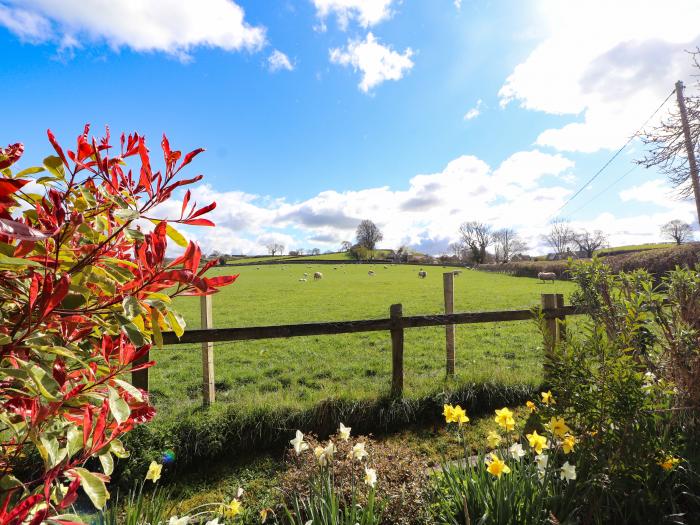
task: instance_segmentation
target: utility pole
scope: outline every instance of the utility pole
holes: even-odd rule
[[[698,171],[698,167],[692,141],[683,91],[684,87],[683,82],[679,80],[675,85],[676,94],[681,118],[690,171],[690,176],[692,182],[699,225],[700,223],[700,184]]]

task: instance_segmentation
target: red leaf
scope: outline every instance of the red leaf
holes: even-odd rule
[[[212,203],[199,209],[191,215],[190,215],[188,219],[193,219],[202,215],[216,208],[216,202],[212,202]]]
[[[53,235],[56,232],[45,233],[19,222],[9,219],[0,219],[0,233],[14,239],[33,241],[43,240]]]
[[[56,140],[54,135],[49,128],[47,131],[48,138],[54,149],[65,165],[68,164],[64,153],[62,149]]]
[[[236,275],[224,276],[220,276],[209,278],[204,278],[205,283],[212,287],[217,288],[229,285],[236,281],[240,274],[234,274]]]
[[[92,431],[92,414],[91,407],[88,403],[84,406],[83,417],[83,447],[86,446]]]
[[[151,181],[152,181],[152,172],[148,152],[143,137],[140,137],[138,146],[138,150],[142,164],[140,172],[139,185],[143,187],[151,197],[153,193]]]
[[[178,171],[191,162],[193,158],[202,152],[205,151],[203,148],[198,148],[186,154],[181,164],[178,168]]]
[[[0,179],[0,197],[6,197],[16,192],[30,181],[26,179]]]
[[[20,143],[16,143],[7,146],[7,148],[0,148],[0,156],[6,157],[4,160],[0,160],[0,169],[4,169],[10,166],[16,162],[22,155],[24,151],[24,146]]]
[[[33,273],[29,289],[29,308],[32,309],[36,300],[38,294],[39,284],[40,278],[41,280],[41,275],[37,273]]]
[[[56,283],[52,294],[44,307],[43,316],[46,316],[50,313],[63,301],[69,290],[70,282],[70,278],[68,274],[63,274],[57,283]]]
[[[196,219],[192,219],[181,221],[179,222],[181,222],[188,225],[205,226],[210,226],[212,227],[216,225],[211,221],[207,219],[202,218],[198,218]]]
[[[189,190],[188,189],[183,199],[183,202],[181,212],[181,218],[184,216],[186,209],[187,206],[191,197],[191,191]]]

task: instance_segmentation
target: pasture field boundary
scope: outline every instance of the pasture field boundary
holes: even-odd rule
[[[316,265],[350,265],[354,264],[373,265],[377,265],[381,264],[401,266],[415,266],[433,268],[445,267],[466,269],[465,264],[447,263],[438,262],[434,263],[428,262],[395,262],[389,259],[385,259],[363,260],[361,261],[349,259],[317,259],[281,259],[279,260],[268,260],[259,262],[251,261],[242,263],[228,262],[222,265],[218,265],[218,267],[234,267],[255,266],[284,265],[288,264],[297,265],[305,264],[309,266]]]
[[[405,329],[440,326],[446,326],[445,348],[446,376],[454,376],[455,363],[454,340],[454,326],[460,324],[469,324],[534,320],[541,317],[544,325],[544,348],[547,353],[565,336],[564,322],[567,316],[586,314],[573,306],[565,306],[563,294],[541,294],[540,306],[531,309],[452,313],[454,288],[453,283],[454,272],[445,272],[443,281],[446,314],[403,316],[401,304],[390,305],[388,318],[248,327],[212,328],[212,296],[200,297],[202,329],[187,330],[179,339],[172,331],[162,333],[164,346],[201,343],[202,361],[202,383],[203,405],[208,406],[215,402],[214,375],[214,348],[212,343],[355,333],[363,332],[386,331],[390,333],[392,345],[392,367],[391,392],[393,397],[402,397],[404,378],[404,333]],[[149,391],[149,369],[145,368],[132,373],[132,383],[143,390]],[[147,353],[135,365],[149,361],[150,357]]]

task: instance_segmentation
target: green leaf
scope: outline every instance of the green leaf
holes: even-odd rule
[[[24,258],[10,257],[1,253],[0,254],[0,269],[13,270],[20,270],[24,267],[39,267],[42,265],[38,263]]]
[[[114,467],[114,460],[110,451],[108,451],[98,456],[101,463],[104,474],[109,476],[113,473]]]
[[[126,228],[125,233],[126,237],[131,240],[143,240],[145,239],[145,235],[140,231],[136,229]]]
[[[68,293],[61,303],[61,309],[74,310],[82,306],[86,303],[85,297],[83,295],[75,293]]]
[[[119,323],[121,329],[130,340],[136,347],[140,347],[147,343],[143,333],[139,330],[137,326],[127,318],[122,315],[114,314]]]
[[[12,340],[13,339],[9,336],[5,334],[0,334],[0,345],[4,345],[9,344]]]
[[[153,338],[159,348],[163,348],[163,341],[162,332],[160,328],[159,321],[161,315],[159,311],[155,308],[151,308],[151,322],[153,334]]]
[[[114,439],[110,444],[110,449],[113,454],[117,457],[122,459],[129,457],[130,453],[125,449],[122,442],[118,439]]]
[[[64,168],[62,160],[56,156],[49,156],[44,159],[43,164],[46,169],[47,170],[56,177],[60,179],[64,179]]]
[[[123,311],[125,316],[130,320],[141,314],[143,310],[139,302],[135,297],[129,295],[124,297],[122,304]]]
[[[57,401],[58,399],[55,395],[59,390],[59,386],[52,376],[48,374],[45,370],[37,365],[31,365],[27,371],[41,393],[51,401]]]
[[[167,315],[169,323],[172,329],[175,333],[178,338],[184,334],[184,330],[186,326],[186,323],[183,317],[178,313],[172,310],[168,310]]]
[[[34,167],[30,167],[23,170],[15,174],[15,178],[20,178],[29,175],[41,172],[42,172],[46,169],[44,167],[36,166]]]
[[[97,476],[86,469],[81,467],[72,469],[80,479],[82,488],[86,493],[95,507],[98,509],[102,509],[105,505],[109,495],[104,482]]]
[[[118,210],[114,211],[114,216],[127,222],[132,221],[138,219],[140,215],[138,211],[128,208],[118,209]]]
[[[130,407],[119,395],[115,389],[110,387],[109,390],[109,399],[108,401],[110,409],[116,421],[120,424],[128,420],[130,413]]]
[[[114,382],[123,389],[140,402],[144,401],[141,391],[130,383],[126,381],[119,379],[114,378]]]
[[[67,435],[67,443],[68,453],[71,457],[83,448],[83,432],[76,427],[69,428]]]

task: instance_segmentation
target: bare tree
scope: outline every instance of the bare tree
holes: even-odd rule
[[[465,246],[462,242],[453,242],[448,246],[453,256],[462,259],[464,254],[464,250]]]
[[[282,254],[285,248],[286,247],[282,244],[274,241],[267,244],[266,247],[270,255],[274,256],[278,254]]]
[[[460,227],[459,230],[463,243],[469,247],[474,262],[478,264],[483,264],[486,259],[486,250],[493,240],[491,226],[487,224],[476,221],[464,222]]]
[[[574,233],[568,221],[561,219],[556,219],[551,222],[551,228],[549,233],[543,236],[543,240],[551,247],[556,255],[561,257],[570,252],[571,248],[574,243]]]
[[[340,252],[349,252],[352,247],[352,243],[348,241],[343,241],[340,246]]]
[[[635,162],[647,168],[654,167],[663,173],[667,175],[673,186],[678,189],[680,196],[689,197],[693,195],[693,191],[683,129],[681,119],[680,110],[674,105],[664,120],[657,126],[649,130],[644,130],[641,135],[642,141],[648,148],[643,157]],[[692,143],[697,145],[700,138],[700,96],[685,96],[689,124]],[[691,53],[694,67],[700,70],[700,50]]]
[[[592,258],[596,250],[606,246],[608,241],[607,236],[601,230],[597,230],[590,232],[584,229],[580,232],[575,234],[573,238],[574,243],[578,246],[579,251],[583,252],[587,258]]]
[[[318,248],[314,248],[309,251],[310,255],[319,255],[320,253],[320,249]]]
[[[672,239],[674,241],[679,245],[689,240],[692,236],[692,229],[689,224],[676,219],[664,224],[661,228],[661,234],[666,238]]]
[[[508,262],[516,255],[520,255],[528,249],[527,244],[521,240],[515,230],[508,228],[504,228],[497,231],[493,234],[495,256],[496,262],[500,262],[504,263]]]
[[[383,235],[375,223],[370,220],[363,220],[358,226],[356,231],[357,243],[370,251],[375,249],[377,243],[383,239]]]

